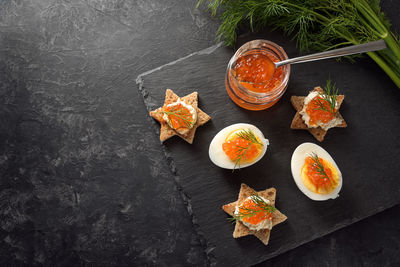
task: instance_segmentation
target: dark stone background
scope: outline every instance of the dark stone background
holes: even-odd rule
[[[139,74],[213,45],[218,21],[202,10],[194,10],[195,1],[168,0],[1,0],[0,8],[0,266],[42,265],[53,266],[91,265],[144,265],[171,266],[204,265],[208,263],[202,240],[199,240],[184,202],[163,154],[135,82]],[[398,254],[400,241],[400,207],[398,206],[265,262],[260,265],[354,266],[399,265],[400,261]],[[393,1],[383,1],[383,8],[392,20],[396,19],[395,28],[399,29],[398,4]]]

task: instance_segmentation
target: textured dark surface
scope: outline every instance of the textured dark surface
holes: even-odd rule
[[[124,0],[4,0],[0,2],[0,260],[0,266],[75,266],[79,265],[100,266],[168,266],[207,265],[208,259],[191,221],[189,199],[183,200],[177,186],[135,83],[137,75],[214,44],[217,21],[201,11],[193,9],[196,1],[170,0],[132,1]],[[398,265],[400,210],[398,206],[378,215],[295,249],[264,263],[279,266],[291,264],[314,266],[361,265]],[[398,18],[394,1],[384,1],[383,6],[391,19]],[[200,128],[199,133],[208,130]]]
[[[226,65],[233,53],[230,49],[220,47],[209,53],[195,55],[142,77],[143,82],[142,89],[148,109],[153,110],[162,104],[166,88],[173,88],[178,95],[185,95],[193,91],[198,91],[202,109],[212,117],[212,122],[198,129],[193,145],[190,146],[178,139],[167,140],[164,144],[174,161],[183,191],[190,197],[195,218],[200,226],[200,231],[213,249],[212,255],[218,263],[246,265],[253,264],[269,258],[392,206],[400,202],[400,182],[397,177],[400,170],[398,165],[400,145],[398,137],[400,117],[400,96],[398,90],[386,76],[382,76],[378,67],[369,63],[367,58],[354,64],[337,62],[330,60],[292,66],[292,72],[288,88],[283,98],[273,107],[264,111],[247,111],[236,106],[229,98],[225,91],[224,80]],[[341,114],[347,120],[348,128],[337,128],[329,130],[321,146],[332,155],[342,172],[344,181],[339,199],[319,202],[310,200],[301,193],[293,181],[290,169],[290,160],[295,147],[304,142],[318,143],[307,131],[295,131],[290,129],[291,120],[296,112],[289,101],[291,95],[305,95],[315,86],[322,85],[330,77],[346,97],[341,108]],[[258,191],[274,186],[277,190],[277,207],[290,219],[272,230],[268,248],[254,238],[243,238],[237,241],[232,238],[233,226],[227,222],[226,217],[221,209],[222,205],[235,201],[242,181]],[[256,125],[269,140],[270,145],[264,158],[253,166],[234,172],[214,166],[209,159],[208,154],[209,144],[215,134],[223,128],[232,124],[244,122]],[[277,43],[284,47],[291,58],[296,54],[295,46],[286,40],[278,33],[264,34],[267,39]],[[365,104],[370,99],[374,99],[373,103]],[[259,38],[252,35],[249,39]],[[225,253],[230,250],[231,255]]]
[[[0,218],[1,265],[32,264],[62,265],[90,263],[104,265],[129,264],[146,264],[169,265],[174,263],[202,265],[207,261],[181,197],[175,185],[156,136],[150,133],[152,128],[134,81],[139,73],[213,44],[215,24],[207,14],[194,10],[194,1],[123,1],[115,0],[81,1],[47,0],[17,1],[0,1],[0,159],[1,193]]]

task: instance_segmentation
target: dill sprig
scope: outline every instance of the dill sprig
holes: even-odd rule
[[[235,134],[240,138],[244,139],[252,143],[254,143],[262,145],[263,144],[259,142],[255,134],[249,129],[246,130],[244,129],[239,132]]]
[[[325,101],[321,101],[320,97],[315,97],[313,100],[318,106],[317,110],[323,110],[332,114],[335,115],[337,111],[336,108],[337,103],[336,99],[338,94],[338,89],[336,88],[336,84],[332,84],[330,78],[322,92],[323,93],[319,92],[319,96]],[[325,104],[328,103],[328,106]]]
[[[240,168],[240,165],[245,156],[247,152],[251,147],[252,144],[258,144],[262,146],[263,146],[263,144],[259,142],[257,138],[253,132],[249,129],[245,130],[242,130],[236,134],[238,137],[248,141],[249,142],[247,146],[246,147],[238,146],[237,145],[238,150],[237,157],[234,159],[235,163],[233,170],[233,172],[236,168],[236,167]]]
[[[183,123],[189,129],[193,127],[194,122],[191,113],[184,110],[185,109],[178,105],[177,106],[173,106],[171,110],[169,111],[167,111],[161,110],[160,113],[165,114],[168,116],[168,120],[171,121],[172,121],[172,116],[176,117],[178,120],[179,121]]]
[[[245,218],[249,218],[254,216],[261,212],[269,214],[272,214],[276,209],[275,207],[265,202],[264,199],[256,194],[254,194],[250,196],[251,200],[255,203],[256,207],[260,208],[261,209],[248,208],[244,207],[240,207],[239,211],[240,210],[238,214],[234,214],[229,220],[233,222],[240,220],[242,220]]]
[[[298,46],[302,52],[311,50],[322,51],[353,45],[384,39],[389,49],[367,53],[383,69],[400,89],[400,48],[399,35],[392,32],[389,20],[386,18],[379,5],[380,0],[239,0],[199,0],[197,7],[203,2],[207,2],[207,6],[213,15],[220,14],[221,24],[217,32],[217,39],[223,39],[227,45],[232,46],[236,43],[237,30],[245,25],[249,25],[252,31],[257,31],[269,25],[271,29],[280,29],[297,41]]]
[[[313,151],[310,155],[310,156],[314,162],[316,169],[316,171],[323,177],[320,179],[326,179],[330,180],[329,176],[327,174],[323,165],[320,161],[318,155],[314,152]]]
[[[237,146],[238,148],[238,155],[235,159],[234,161],[235,161],[234,167],[232,171],[233,172],[236,168],[237,166],[240,170],[240,166],[241,162],[244,158],[244,157],[249,149],[250,149],[251,145],[251,143],[250,143],[245,147]]]

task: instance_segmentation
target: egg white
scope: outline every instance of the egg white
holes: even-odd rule
[[[334,199],[338,197],[342,186],[342,175],[338,167],[333,159],[328,152],[321,147],[315,144],[311,143],[303,143],[297,147],[293,153],[291,160],[291,169],[293,178],[299,190],[303,192],[306,196],[313,200],[320,201],[330,199]],[[337,187],[333,191],[328,194],[318,194],[311,191],[303,184],[301,177],[301,170],[307,156],[309,156],[312,152],[316,153],[319,157],[327,160],[337,169],[339,177],[339,183]]]
[[[265,138],[263,134],[258,128],[253,125],[244,123],[239,123],[228,126],[217,133],[211,142],[209,148],[209,156],[212,162],[216,165],[222,168],[229,169],[235,169],[235,162],[230,159],[225,153],[222,148],[222,144],[224,143],[227,136],[234,131],[242,129],[248,129],[252,131],[255,135],[259,137],[263,144],[262,152],[257,159],[252,162],[248,163],[241,163],[240,168],[247,167],[254,164],[260,160],[264,155],[266,151],[269,144],[269,140]],[[236,166],[237,169],[240,166]]]

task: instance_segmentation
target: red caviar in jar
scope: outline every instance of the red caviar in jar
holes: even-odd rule
[[[233,73],[235,76],[241,83],[244,86],[249,90],[259,93],[263,93],[268,92],[273,89],[281,83],[284,77],[281,67],[275,69],[275,65],[273,63],[279,60],[271,54],[266,54],[258,53],[256,54],[252,54],[246,55],[239,57],[233,69]]]
[[[327,123],[334,118],[334,114],[331,112],[324,110],[323,111],[317,101],[317,98],[321,104],[322,103],[327,110],[330,110],[330,107],[328,101],[327,101],[320,96],[317,96],[311,100],[307,106],[306,111],[310,118],[309,120],[309,124],[314,125],[319,121],[323,123]],[[337,111],[335,108],[335,112]]]
[[[326,174],[326,175],[322,174],[318,169],[318,164],[314,161],[312,157],[307,157],[305,162],[306,170],[306,174],[310,182],[316,186],[318,188],[322,187],[327,188],[328,186],[328,188],[332,186],[331,182],[333,178],[332,171],[327,165],[322,158],[318,158],[319,162],[321,163]]]
[[[272,213],[270,213],[263,211],[263,208],[258,205],[250,198],[250,199],[245,200],[239,207],[239,213],[244,214],[246,214],[250,212],[248,210],[260,211],[254,215],[250,217],[246,217],[242,218],[243,219],[241,220],[254,225],[260,224],[259,223],[266,219],[271,220],[273,219]]]
[[[290,71],[290,65],[285,65],[275,69],[275,64],[272,62],[277,62],[289,59],[283,48],[273,42],[266,40],[253,40],[244,44],[237,50],[228,63],[225,79],[225,84],[226,90],[229,96],[234,103],[243,108],[250,110],[264,110],[276,104],[285,92],[289,81]]]
[[[249,141],[237,136],[229,140],[222,144],[222,148],[225,153],[232,161],[236,161],[241,158],[240,162],[250,162],[254,160],[261,152],[261,145],[256,143],[253,143]]]

